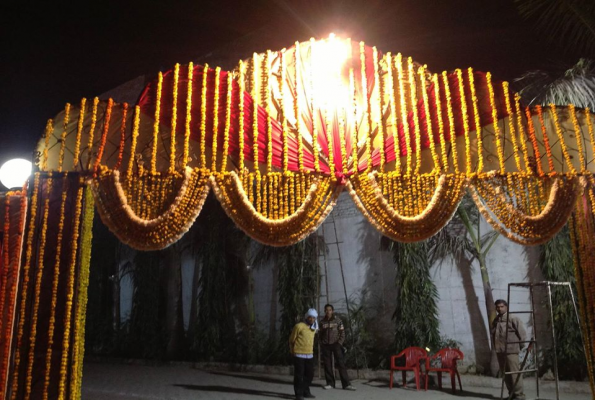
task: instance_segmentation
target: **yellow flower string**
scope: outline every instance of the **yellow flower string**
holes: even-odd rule
[[[300,103],[301,99],[301,93],[302,85],[300,72],[301,66],[301,54],[300,43],[296,40],[295,45],[294,67],[295,71],[295,83],[294,87],[295,89],[294,110],[296,121],[296,129],[298,149],[298,167],[300,172],[305,172],[304,164],[303,143],[302,132],[303,132]]]
[[[155,175],[157,168],[157,151],[159,130],[160,118],[161,97],[162,93],[163,76],[160,71],[158,74],[158,79],[156,91],[154,120],[153,129],[152,155],[151,160],[151,173]]]
[[[45,362],[45,375],[43,387],[43,400],[47,400],[49,387],[54,340],[55,319],[55,313],[57,304],[58,286],[61,269],[61,259],[62,243],[64,231],[65,209],[68,191],[68,171],[63,176],[61,188],[62,193],[61,197],[58,228],[55,252],[55,259],[53,275],[50,314],[48,330],[48,338]]]
[[[184,144],[183,157],[183,161],[182,166],[186,167],[188,163],[189,153],[189,149],[190,129],[192,116],[191,112],[192,106],[193,82],[194,72],[194,66],[191,61],[188,65],[188,70],[187,81],[188,79],[187,88],[186,113],[185,129]]]
[[[89,135],[87,147],[88,154],[87,165],[88,170],[91,168],[93,155],[94,133],[96,126],[97,119],[97,115],[99,100],[96,96],[93,101],[92,113],[91,120],[91,124],[89,130]]]
[[[175,171],[176,153],[176,142],[177,120],[178,86],[179,78],[179,74],[180,64],[176,62],[174,69],[173,83],[172,94],[172,116],[171,120],[170,149],[170,161],[169,172],[172,173]]]
[[[39,197],[40,179],[40,174],[38,171],[34,176],[33,192],[31,199],[29,221],[24,260],[21,274],[22,278],[22,284],[20,298],[19,317],[16,332],[15,351],[13,363],[13,372],[12,381],[11,400],[16,400],[18,389],[21,355],[21,351],[23,347],[24,325],[25,325],[27,310],[27,304],[29,285],[34,242],[36,236],[37,226],[37,209]]]
[[[483,155],[482,130],[480,120],[479,111],[478,100],[476,92],[476,88],[474,78],[474,73],[472,68],[468,68],[468,76],[471,93],[472,102],[473,106],[474,120],[474,128],[476,133],[477,141],[477,154],[478,160],[477,173],[480,174],[483,172],[483,168],[484,164]]]
[[[575,106],[569,103],[568,108],[574,129],[577,146],[577,151],[578,149],[580,163],[581,167],[580,168],[580,172],[587,172],[586,168],[586,164],[583,145],[583,137],[581,129],[577,119],[576,113]]]
[[[311,131],[312,137],[312,143],[314,163],[314,168],[315,172],[319,173],[320,171],[319,155],[318,134],[317,124],[318,114],[319,110],[316,109],[316,99],[314,87],[314,79],[313,74],[314,68],[310,68],[310,76],[309,76],[311,115],[312,127]],[[310,59],[313,60],[315,56],[314,54],[315,50],[315,41],[312,37],[310,40]]]
[[[391,121],[393,128],[393,135],[395,159],[395,171],[400,172],[401,167],[400,152],[400,141],[398,131],[397,107],[396,100],[394,84],[394,75],[393,77],[394,70],[393,57],[390,52],[385,55],[385,62],[387,67],[388,85],[390,89],[389,92],[389,98],[391,106]]]
[[[367,128],[365,136],[366,151],[367,159],[367,166],[366,170],[367,172],[371,171],[372,165],[372,128],[373,130],[371,110],[370,96],[368,96],[368,92],[367,71],[366,64],[365,43],[363,41],[359,43],[360,47],[361,76],[362,95],[366,105],[366,109],[365,116],[366,116]]]
[[[404,86],[404,74],[402,62],[402,56],[399,52],[396,57],[397,73],[397,77],[399,84],[399,91],[401,114],[401,118],[403,126],[406,145],[407,156],[406,160],[407,164],[406,174],[411,176],[412,164],[412,152],[411,145],[409,124],[408,119],[408,113],[406,103],[406,98]]]
[[[266,112],[267,151],[267,173],[272,173],[273,147],[272,129],[271,114],[271,109],[270,105],[271,101],[271,62],[272,54],[270,50],[267,50],[266,56],[264,62],[264,66],[263,77],[265,78],[265,82],[263,84],[264,96],[264,100]]]
[[[41,286],[45,262],[44,261],[48,224],[50,200],[52,189],[52,172],[50,171],[46,180],[47,190],[46,197],[44,201],[43,217],[42,221],[37,258],[37,267],[32,311],[31,316],[31,322],[29,340],[29,345],[28,362],[26,372],[26,378],[24,399],[29,400],[31,395],[33,365],[35,358],[35,350],[37,331],[38,314],[40,299]],[[12,394],[16,396],[17,393]]]
[[[472,174],[471,157],[469,131],[469,117],[467,108],[467,104],[463,77],[461,69],[456,69],[455,71],[457,78],[461,111],[461,118],[463,122],[464,135],[465,141],[465,149],[466,171],[467,175]]]
[[[284,53],[282,50],[279,54],[279,75],[280,79],[279,83],[280,99],[279,97],[280,116],[282,129],[281,136],[282,134],[283,156],[283,163],[282,167],[283,169],[283,173],[287,173],[288,167],[288,158],[289,154],[288,145],[288,127],[286,115],[284,96],[285,98],[285,91],[286,71],[284,65]]]
[[[62,133],[60,139],[60,148],[58,164],[58,171],[61,172],[63,167],[65,149],[66,145],[67,126],[69,122],[71,105],[68,102],[65,107],[64,115],[63,128]]]
[[[532,145],[534,151],[534,155],[536,162],[537,172],[540,177],[544,176],[544,172],[542,167],[541,156],[538,144],[534,127],[533,121],[529,107],[525,107],[525,115],[527,119],[528,132]]]
[[[417,85],[414,70],[413,61],[411,57],[408,57],[407,61],[409,86],[411,107],[413,116],[414,125],[415,143],[416,148],[415,150],[416,158],[415,175],[419,174],[419,172],[421,165],[421,134],[420,130],[417,103]]]
[[[346,142],[345,115],[346,111],[344,108],[339,111],[338,115],[339,121],[339,136],[340,142],[341,158],[342,170],[343,174],[348,174],[348,158],[346,146]]]
[[[208,79],[209,67],[206,63],[203,68],[202,82],[201,95],[201,110],[200,133],[200,168],[206,168],[206,120],[207,98],[207,91]]]
[[[454,117],[450,89],[447,72],[445,70],[442,74],[442,77],[445,91],[445,95],[447,104],[447,108],[449,127],[449,131],[450,141],[452,153],[452,160],[455,171],[455,174],[459,174],[458,157],[457,153],[456,138],[456,134],[454,122]]]
[[[62,354],[61,361],[58,400],[63,400],[65,396],[68,361],[69,356],[71,324],[72,309],[74,294],[74,284],[76,275],[77,255],[79,234],[80,222],[84,189],[82,182],[78,182],[79,186],[77,192],[75,207],[75,211],[73,219],[73,227],[71,241],[70,265],[69,265],[67,286],[66,301],[64,317],[64,330],[62,348]]]
[[[83,129],[85,112],[86,104],[86,98],[81,98],[80,109],[77,127],[77,131],[75,141],[74,153],[73,164],[73,169],[77,169],[76,168],[79,162],[80,152],[80,146],[82,133]]]
[[[94,168],[95,173],[98,169],[101,163],[107,139],[113,106],[114,103],[111,97],[108,101],[106,112],[104,119],[103,133],[101,137]]]
[[[539,104],[534,108],[537,112],[541,130],[543,140],[546,151],[550,173],[554,174],[556,173],[550,144],[548,136],[543,117],[542,108]]]
[[[133,124],[132,137],[130,152],[130,157],[128,162],[127,173],[127,180],[130,180],[132,173],[136,151],[137,141],[139,133],[140,119],[140,106],[137,105],[135,108],[134,120]]]
[[[221,71],[220,67],[216,67],[215,72],[215,84],[213,106],[213,112],[212,119],[213,123],[212,136],[212,156],[211,171],[216,173],[217,167],[217,156],[218,144],[219,120],[218,116],[219,112],[220,83],[220,77]]]
[[[505,171],[504,156],[504,152],[500,129],[498,123],[498,117],[497,110],[495,102],[494,91],[492,81],[492,75],[488,72],[486,75],[486,81],[488,89],[493,124],[496,140],[497,151],[499,163],[500,171],[503,174]]]
[[[522,164],[520,158],[520,152],[518,146],[516,134],[516,130],[514,125],[514,121],[513,112],[510,101],[509,85],[508,82],[502,82],[502,86],[505,103],[506,111],[508,115],[508,120],[511,140],[513,145],[513,153],[518,172],[523,172]]]
[[[258,138],[259,134],[258,123],[258,114],[259,94],[258,85],[259,81],[258,76],[258,65],[259,57],[257,53],[254,53],[252,65],[253,69],[252,74],[252,88],[253,114],[253,149],[254,165],[254,169],[258,176],[257,179],[259,181],[260,170],[259,169],[259,153]]]
[[[326,107],[324,114],[325,124],[325,129],[327,138],[328,158],[328,163],[331,175],[334,175],[335,169],[334,154],[333,147],[334,141],[333,143],[332,121],[332,117],[330,109],[330,107]]]
[[[79,275],[77,289],[77,299],[75,303],[74,319],[75,323],[73,334],[73,343],[70,384],[70,397],[73,399],[80,399],[80,394],[82,379],[82,374],[84,351],[85,325],[85,321],[87,305],[87,291],[89,280],[89,271],[91,255],[93,218],[95,209],[93,195],[89,186],[85,188],[84,199],[83,222],[81,227],[80,258]]]
[[[358,172],[358,129],[355,122],[355,118],[356,106],[355,102],[357,97],[356,98],[355,80],[353,66],[351,66],[349,72],[349,93],[351,97],[351,100],[348,104],[349,115],[348,116],[348,120],[353,121],[350,125],[352,128],[351,132],[352,146],[352,158],[353,172],[356,173]],[[353,64],[353,59],[351,59],[351,64]]]
[[[120,141],[118,149],[118,153],[117,162],[113,169],[120,169],[122,162],[124,152],[126,136],[126,127],[128,107],[128,103],[124,102],[122,105],[122,116],[120,128]]]
[[[556,134],[557,134],[562,151],[567,164],[570,170],[571,174],[576,174],[576,170],[573,164],[566,145],[559,121],[556,106],[553,104],[549,104],[549,107],[552,119],[554,123],[555,129]]]
[[[44,144],[43,157],[41,166],[41,170],[46,172],[48,168],[47,164],[48,160],[49,144],[50,138],[53,133],[54,128],[53,125],[53,120],[49,119],[46,124],[46,126],[44,134]]]
[[[588,128],[588,132],[591,143],[593,155],[594,158],[595,156],[595,135],[593,127],[593,124],[591,120],[591,113],[589,108],[585,108],[583,114],[586,120],[586,123]]]
[[[245,77],[245,63],[241,60],[239,64],[239,92],[238,96],[239,116],[239,136],[238,140],[239,148],[239,172],[242,173],[244,172],[244,161],[245,163],[244,148],[245,145],[244,140],[245,131],[244,120],[244,107]]]
[[[434,87],[435,109],[436,109],[438,125],[440,139],[440,143],[442,162],[442,170],[447,171],[449,168],[448,161],[447,148],[447,143],[445,135],[444,125],[442,113],[442,107],[440,97],[440,86],[438,74],[434,74],[432,77]]]
[[[233,80],[232,75],[228,72],[227,79],[227,83],[226,106],[226,114],[223,149],[222,156],[221,171],[224,172],[227,170],[227,162],[229,147],[229,137],[231,121],[231,111],[233,90]],[[240,99],[242,97],[240,92]]]
[[[374,77],[375,81],[375,85],[377,86],[375,102],[379,108],[378,111],[378,117],[376,122],[379,139],[380,168],[380,171],[383,172],[385,163],[385,130],[383,114],[384,104],[383,106],[384,90],[383,85],[379,75],[378,54],[377,48],[373,46]]]
[[[516,116],[516,120],[518,128],[519,135],[519,139],[521,146],[522,153],[525,160],[525,171],[530,172],[531,170],[529,159],[529,155],[527,145],[527,138],[528,136],[522,121],[522,113],[520,103],[520,95],[517,93],[515,93],[515,107],[514,112]],[[536,159],[537,163],[541,161]]]
[[[424,109],[426,125],[427,133],[429,141],[431,153],[434,165],[433,172],[440,172],[441,168],[439,158],[435,146],[431,115],[430,113],[429,102],[427,93],[427,89],[425,80],[426,72],[425,66],[421,66],[418,71],[419,77],[421,84],[421,90]]]

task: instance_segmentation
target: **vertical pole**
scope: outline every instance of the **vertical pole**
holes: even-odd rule
[[[577,323],[579,328],[579,330],[581,325],[579,313],[577,305],[572,288],[571,284],[570,282],[566,282],[566,286],[567,286],[570,293],[571,298],[573,306],[577,320]],[[587,349],[585,345],[585,339],[582,333],[582,329],[580,330],[581,334],[581,340],[583,344],[583,348],[585,352],[586,355],[587,353]]]
[[[551,331],[553,347],[554,353],[553,351],[554,359],[554,369],[556,393],[556,399],[559,400],[559,388],[558,371],[557,354],[557,350],[555,334],[554,319],[552,301],[551,285],[548,281],[547,286],[548,298],[550,314],[551,322]]]
[[[529,285],[530,291],[531,311],[533,330],[536,327],[534,309],[535,311],[534,304],[534,300],[533,285]],[[539,363],[538,353],[537,348],[537,333],[533,332],[534,341],[533,351],[535,359],[536,369],[538,369]],[[539,399],[539,377],[537,372],[536,374],[536,389],[537,399]]]

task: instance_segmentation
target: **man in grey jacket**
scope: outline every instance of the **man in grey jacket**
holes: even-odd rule
[[[320,322],[320,326],[319,337],[321,345],[321,352],[324,365],[326,384],[323,389],[331,389],[335,387],[335,379],[332,364],[332,357],[334,356],[335,363],[339,372],[343,389],[350,390],[356,390],[350,383],[345,364],[343,358],[342,347],[345,340],[345,329],[341,320],[334,315],[334,308],[331,304],[325,305],[325,316]]]
[[[520,370],[519,365],[519,352],[523,346],[521,346],[526,339],[526,334],[523,324],[518,317],[508,314],[508,303],[504,300],[500,299],[495,301],[496,310],[498,314],[496,318],[492,321],[491,330],[492,342],[497,354],[500,370],[502,373],[507,372],[517,372]],[[510,397],[513,399],[525,400],[525,396],[523,392],[523,380],[522,373],[516,374],[506,375],[505,381]]]

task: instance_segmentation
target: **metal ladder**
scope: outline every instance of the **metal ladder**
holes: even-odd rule
[[[504,399],[504,392],[505,380],[508,375],[516,375],[515,385],[521,375],[527,373],[535,373],[536,387],[536,400],[540,400],[539,393],[539,376],[538,371],[539,361],[537,349],[537,339],[535,319],[534,292],[534,287],[547,287],[548,304],[551,322],[551,337],[553,346],[554,364],[554,371],[556,394],[556,400],[559,400],[559,382],[558,375],[557,350],[555,336],[555,330],[552,303],[552,286],[559,286],[567,288],[570,296],[579,326],[580,322],[578,310],[570,282],[561,282],[544,281],[535,283],[508,283],[508,290],[507,298],[508,308],[507,314],[530,314],[533,328],[533,336],[530,340],[520,341],[508,342],[508,330],[510,327],[510,318],[507,318],[507,332],[505,336],[505,348],[507,349],[508,344],[522,344],[529,343],[529,347],[520,366],[520,371],[503,373],[500,399]],[[530,292],[531,311],[511,311],[510,308],[511,287],[517,287],[528,288]],[[524,368],[530,351],[533,351],[535,363],[535,368],[527,369]],[[513,394],[511,392],[507,398],[510,400]],[[584,347],[584,339],[581,334],[582,342]]]
[[[331,302],[328,279],[328,263],[331,261],[338,261],[340,268],[342,281],[344,292],[347,311],[347,315],[349,320],[349,327],[353,339],[351,320],[349,298],[347,292],[344,270],[342,261],[341,252],[339,247],[343,242],[339,240],[335,217],[335,216],[331,214],[328,219],[329,222],[325,222],[321,226],[322,235],[325,240],[325,245],[319,252],[323,259],[323,270],[319,275],[319,279],[324,278],[325,294],[320,293],[320,281],[318,285],[318,289],[320,294],[318,297],[318,309],[320,310],[321,305],[320,299],[325,298],[326,299],[324,304],[330,304]],[[334,235],[334,240],[330,242],[326,243],[325,225],[332,225],[332,232]],[[337,256],[336,258],[327,258],[327,246],[336,246]],[[320,341],[319,344],[319,379],[321,376],[321,364],[322,366],[320,347]],[[334,366],[334,358],[333,361],[333,374],[337,375]],[[357,376],[359,379],[359,366],[357,369]],[[356,365],[358,364],[356,351]],[[320,263],[318,263],[319,267],[320,269]]]

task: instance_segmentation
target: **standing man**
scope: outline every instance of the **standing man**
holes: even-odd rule
[[[517,372],[520,370],[519,365],[519,353],[521,349],[521,342],[526,341],[526,334],[523,324],[518,317],[508,314],[508,303],[504,300],[500,299],[495,301],[496,310],[498,314],[492,323],[491,328],[491,333],[493,345],[497,354],[500,370],[502,373],[509,372]],[[523,392],[523,380],[522,373],[505,375],[505,382],[511,399],[525,400],[525,396]]]
[[[309,309],[305,316],[305,322],[300,322],[294,326],[289,341],[290,352],[293,356],[294,368],[294,388],[296,400],[302,400],[306,398],[315,398],[310,391],[310,387],[314,374],[314,368],[313,351],[314,339],[318,326],[317,318],[318,316],[316,309]]]
[[[335,380],[332,362],[333,354],[336,365],[339,370],[340,377],[343,389],[355,391],[356,389],[350,383],[347,371],[344,362],[342,348],[345,338],[345,329],[341,320],[334,315],[334,307],[330,304],[325,304],[325,316],[321,321],[320,341],[321,345],[321,352],[324,365],[326,384],[323,389],[331,389],[335,387]]]

